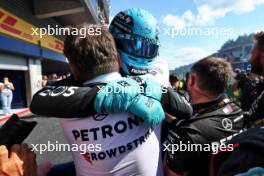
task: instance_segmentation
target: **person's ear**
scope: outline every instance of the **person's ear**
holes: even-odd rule
[[[190,87],[194,87],[196,83],[196,78],[195,74],[190,74],[188,78],[188,85],[189,89]]]

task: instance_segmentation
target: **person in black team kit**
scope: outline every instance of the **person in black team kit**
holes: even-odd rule
[[[232,144],[236,144],[237,147],[231,152],[222,152],[213,158],[212,163],[212,171],[213,175],[222,176],[222,175],[229,176],[237,175],[237,174],[245,176],[248,175],[263,175],[264,171],[264,154],[263,156],[264,150],[264,125],[263,127],[264,122],[263,118],[264,112],[264,87],[263,83],[259,84],[256,91],[259,96],[252,105],[248,113],[245,114],[246,124],[248,127],[257,126],[254,128],[250,128],[242,132],[231,139],[228,143]],[[249,61],[252,67],[251,72],[260,76],[264,76],[264,32],[260,32],[254,35],[255,45],[253,48],[251,57]]]
[[[235,77],[236,81],[233,88],[235,90],[239,89],[241,92],[240,103],[241,101],[241,109],[244,111],[248,111],[250,108],[252,104],[257,97],[257,89],[259,82],[256,76],[250,72],[246,74],[243,70],[242,72]]]
[[[264,77],[264,33],[263,31],[254,35],[255,45],[253,48],[251,57],[249,61],[252,67],[251,72],[260,76]],[[246,116],[248,125],[251,126],[260,126],[264,124],[264,83],[258,85],[257,89],[257,93],[258,97],[253,103],[249,111]]]
[[[229,100],[225,94],[227,88],[231,78],[232,72],[231,65],[226,61],[220,58],[209,57],[201,60],[194,64],[192,68],[188,79],[187,88],[191,98],[194,112],[193,116],[189,119],[185,120],[179,120],[177,119],[170,124],[167,138],[164,144],[164,151],[166,152],[165,165],[165,172],[167,176],[188,175],[200,175],[204,176],[209,175],[209,165],[212,152],[216,152],[217,148],[220,144],[220,140],[232,135],[243,128],[243,115],[242,110]],[[183,145],[188,145],[199,144],[203,146],[210,146],[210,152],[207,148],[197,149],[188,149],[184,151],[173,150],[173,147]]]

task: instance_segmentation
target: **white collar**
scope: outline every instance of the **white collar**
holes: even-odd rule
[[[113,73],[109,73],[98,76],[94,78],[83,83],[83,85],[85,85],[93,83],[106,83],[114,80],[118,80],[122,78],[121,74],[118,72],[111,72]]]

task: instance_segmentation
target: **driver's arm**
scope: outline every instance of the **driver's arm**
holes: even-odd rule
[[[90,116],[96,114],[96,112],[94,109],[93,103],[99,89],[98,87],[86,87],[64,86],[47,86],[42,89],[35,94],[30,105],[30,109],[32,113],[42,116],[49,117],[67,118],[80,117],[85,117]]]
[[[35,94],[31,103],[30,108],[33,113],[38,115],[51,117],[68,118],[87,117],[93,115],[97,113],[94,107],[94,101],[96,97],[98,92],[100,91],[100,87],[96,86],[92,87],[80,87],[63,85],[59,85],[52,86],[50,87],[46,87],[39,91]],[[170,114],[179,118],[189,118],[192,114],[192,107],[188,101],[182,96],[172,90],[173,89],[168,88],[168,92],[162,95],[161,103],[164,110]],[[142,114],[152,114],[148,109],[139,109],[142,111],[148,111],[150,112],[145,112]],[[103,104],[109,107],[113,106],[113,104]],[[113,103],[119,101],[116,98]],[[125,101],[133,101],[129,99]],[[117,98],[121,96],[115,96]],[[111,107],[107,109],[112,109]],[[111,113],[110,111],[106,113]]]

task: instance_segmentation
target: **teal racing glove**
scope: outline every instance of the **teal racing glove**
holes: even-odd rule
[[[141,93],[140,90],[140,85],[134,80],[130,78],[125,78],[127,79],[116,81],[114,81],[109,83],[101,89],[99,90],[97,95],[95,99],[94,106],[95,110],[99,113],[108,113],[123,112],[127,111],[128,108],[134,98]]]
[[[142,95],[138,95],[132,102],[128,108],[128,111],[133,114],[143,119],[145,123],[152,125],[155,125],[160,123],[164,120],[165,116],[165,115],[164,111],[160,102],[155,99]]]
[[[161,105],[159,101],[160,101],[162,94],[162,90],[160,85],[154,80],[149,79],[145,81],[141,86],[135,80],[130,78],[125,79],[120,81],[114,81],[109,83],[99,91],[95,99],[94,106],[95,110],[99,113],[129,112],[143,119],[147,123],[152,125],[160,123],[165,117],[165,115]]]
[[[143,87],[144,85],[144,92],[143,94],[148,97],[150,97],[157,100],[157,101],[161,101],[162,93],[162,87],[159,83],[159,82],[153,79],[146,79],[144,82]]]
[[[262,176],[264,173],[264,169],[260,167],[256,167],[249,169],[246,173],[242,173],[235,175],[238,176]]]

